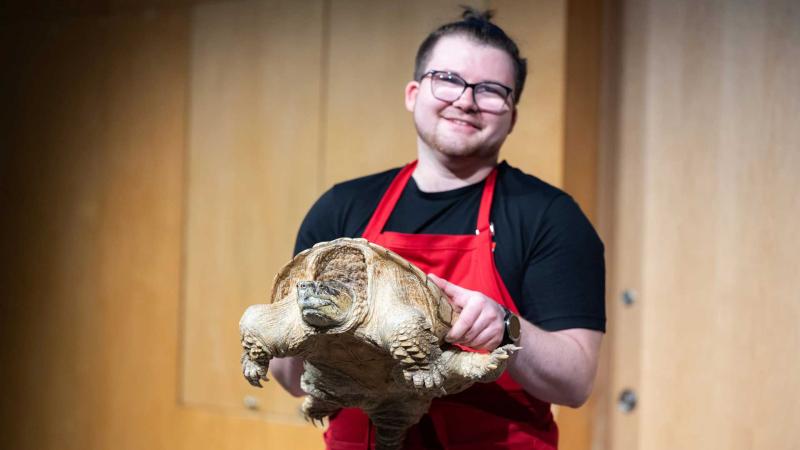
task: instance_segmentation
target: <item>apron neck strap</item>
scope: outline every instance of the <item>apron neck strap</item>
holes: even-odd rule
[[[363,233],[363,237],[373,242],[382,231],[414,170],[417,164],[415,160],[403,167],[393,180],[384,194]]]
[[[416,159],[402,168],[391,183],[379,203],[364,231],[363,237],[373,242],[383,230],[408,181],[411,177],[417,165]],[[476,233],[477,234],[490,228],[490,214],[497,174],[497,166],[490,173],[486,179],[482,194],[478,215]]]
[[[490,215],[497,176],[497,166],[490,173],[486,179],[481,199],[478,215],[476,234],[478,234],[491,228]]]

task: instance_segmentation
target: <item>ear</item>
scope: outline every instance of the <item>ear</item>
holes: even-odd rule
[[[405,88],[405,104],[406,108],[409,112],[413,112],[415,107],[417,96],[419,91],[420,83],[417,81],[410,81]]]
[[[512,119],[508,133],[509,134],[512,132],[517,121],[517,114],[518,110],[515,106],[512,111]]]

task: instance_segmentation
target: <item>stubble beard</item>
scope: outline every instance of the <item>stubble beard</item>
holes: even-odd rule
[[[476,159],[478,160],[492,158],[496,158],[499,148],[496,149],[469,142],[467,138],[460,141],[449,136],[445,136],[437,130],[430,132],[426,132],[422,130],[415,124],[419,138],[431,151],[445,158]]]

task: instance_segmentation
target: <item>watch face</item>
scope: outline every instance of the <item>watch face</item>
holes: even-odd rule
[[[511,314],[508,318],[506,324],[507,329],[510,339],[516,343],[520,337],[520,330],[521,328],[519,318],[515,315]]]

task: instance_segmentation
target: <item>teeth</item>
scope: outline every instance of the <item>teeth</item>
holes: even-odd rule
[[[477,128],[477,127],[466,121],[461,120],[452,118],[447,120],[451,120],[450,121],[461,125],[473,127]]]

